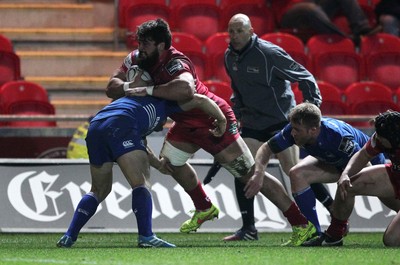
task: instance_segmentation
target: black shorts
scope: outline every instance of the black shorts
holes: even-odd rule
[[[269,127],[265,129],[259,130],[251,129],[246,127],[242,127],[240,133],[242,138],[250,138],[255,139],[261,142],[266,142],[279,131],[283,129],[288,123],[289,122],[283,122]]]

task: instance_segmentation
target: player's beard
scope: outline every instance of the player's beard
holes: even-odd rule
[[[138,66],[142,69],[147,71],[150,72],[150,71],[154,65],[158,62],[160,54],[156,48],[155,51],[150,54],[146,57],[145,58],[141,57],[141,52],[139,52],[138,62]]]

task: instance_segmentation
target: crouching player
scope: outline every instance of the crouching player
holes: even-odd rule
[[[346,225],[354,206],[354,199],[356,195],[377,196],[388,207],[397,212],[397,214],[386,229],[383,238],[383,242],[385,246],[396,247],[400,247],[400,216],[399,212],[400,206],[400,113],[388,111],[377,116],[374,121],[376,131],[368,142],[351,159],[342,173],[338,183],[338,187],[333,206],[333,217],[331,223],[326,232],[318,237],[303,244],[305,246],[339,246],[343,245],[343,238]],[[368,162],[380,153],[385,153],[392,162],[388,164],[375,165],[368,167],[364,167]]]

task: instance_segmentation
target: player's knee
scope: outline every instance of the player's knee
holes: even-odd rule
[[[396,233],[391,233],[387,231],[386,231],[383,237],[383,242],[385,246],[390,247],[399,247],[400,245],[400,239]]]
[[[101,187],[92,187],[91,192],[97,199],[99,203],[103,201],[108,195],[111,191],[112,190],[112,186],[110,185],[104,185]]]
[[[193,154],[185,152],[173,146],[173,145],[166,141],[163,146],[161,151],[161,155],[169,160],[171,164],[172,165],[177,167],[185,165],[186,162],[191,158]]]
[[[250,152],[246,152],[241,155],[232,161],[228,163],[221,164],[225,169],[231,173],[234,177],[242,179],[244,178],[248,178],[250,173],[252,173],[252,169],[255,162],[253,157]]]

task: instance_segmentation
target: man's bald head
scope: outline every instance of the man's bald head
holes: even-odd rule
[[[253,34],[253,28],[252,28],[250,19],[247,15],[240,13],[233,15],[228,24],[228,31],[230,39],[230,43],[234,50],[240,51],[241,50],[245,47],[250,40]]]

